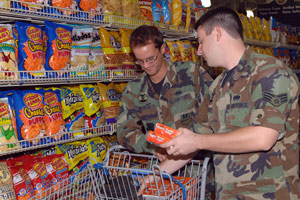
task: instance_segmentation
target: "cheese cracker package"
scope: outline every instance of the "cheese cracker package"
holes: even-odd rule
[[[42,27],[37,25],[16,21],[16,26],[18,34],[18,67],[19,71],[28,71],[28,73],[20,73],[21,79],[26,79],[36,77],[45,77],[45,60],[44,45],[42,33]]]
[[[56,90],[57,91],[49,90],[42,90],[44,93],[44,107],[45,119],[46,131],[46,135],[51,137],[54,141],[60,140],[64,133],[66,132],[65,127],[65,123],[63,119],[62,112],[63,114],[62,107],[60,100],[60,92]],[[57,136],[54,135],[59,135]]]
[[[46,144],[47,141],[43,138],[45,135],[46,130],[45,126],[44,109],[44,99],[42,91],[30,90],[18,90],[13,93],[14,103],[16,116],[17,130],[18,134],[18,138],[21,142],[21,146],[24,148],[29,147],[35,145]]]
[[[47,74],[49,78],[61,77],[62,76],[66,77],[66,73],[70,66],[71,51],[72,39],[71,37],[73,28],[69,26],[59,24],[47,21],[45,21],[45,30],[47,38],[48,38],[46,54],[46,62],[45,69],[48,71],[54,71],[52,72]]]

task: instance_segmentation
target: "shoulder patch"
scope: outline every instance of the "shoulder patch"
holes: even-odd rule
[[[268,102],[277,107],[287,102],[287,95],[288,97],[287,93],[279,94],[280,95],[275,95],[269,92],[265,91],[263,91],[263,99]]]

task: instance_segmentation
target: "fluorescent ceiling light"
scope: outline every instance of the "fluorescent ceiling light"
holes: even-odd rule
[[[252,10],[246,10],[247,17],[252,17],[250,16],[254,17],[254,14]]]
[[[211,1],[209,0],[201,0],[203,8],[204,7],[210,7],[211,5]]]

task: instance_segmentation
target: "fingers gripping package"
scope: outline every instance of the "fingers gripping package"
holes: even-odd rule
[[[160,123],[156,123],[155,130],[153,131],[149,131],[146,137],[147,141],[154,144],[162,144],[172,139],[178,135],[179,135],[179,131],[175,129],[169,127]]]

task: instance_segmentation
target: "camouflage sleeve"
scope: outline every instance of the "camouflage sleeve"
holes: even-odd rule
[[[255,126],[261,126],[271,128],[277,130],[279,133],[279,140],[283,137],[286,132],[287,124],[287,118],[292,109],[298,109],[298,100],[299,84],[297,79],[293,72],[288,73],[288,72],[277,67],[273,67],[263,71],[257,72],[257,76],[252,87],[251,98],[251,106],[252,108],[250,118],[250,125]],[[288,126],[293,127],[290,123]]]
[[[197,100],[196,111],[197,109],[196,115],[194,119],[194,131],[197,133],[212,133],[212,130],[209,128],[207,116],[209,99],[208,100],[209,87],[211,84],[213,80],[209,74],[200,66],[201,65],[195,67],[198,69],[195,69],[195,80],[195,88],[197,96]]]
[[[150,145],[147,141],[145,137],[146,131],[141,120],[137,114],[138,112],[134,106],[133,99],[136,98],[130,88],[130,84],[129,83],[122,96],[122,105],[120,109],[120,113],[118,117],[117,126],[117,134],[118,142],[125,147],[130,150],[138,153],[145,152],[154,153],[154,148],[146,148]]]

